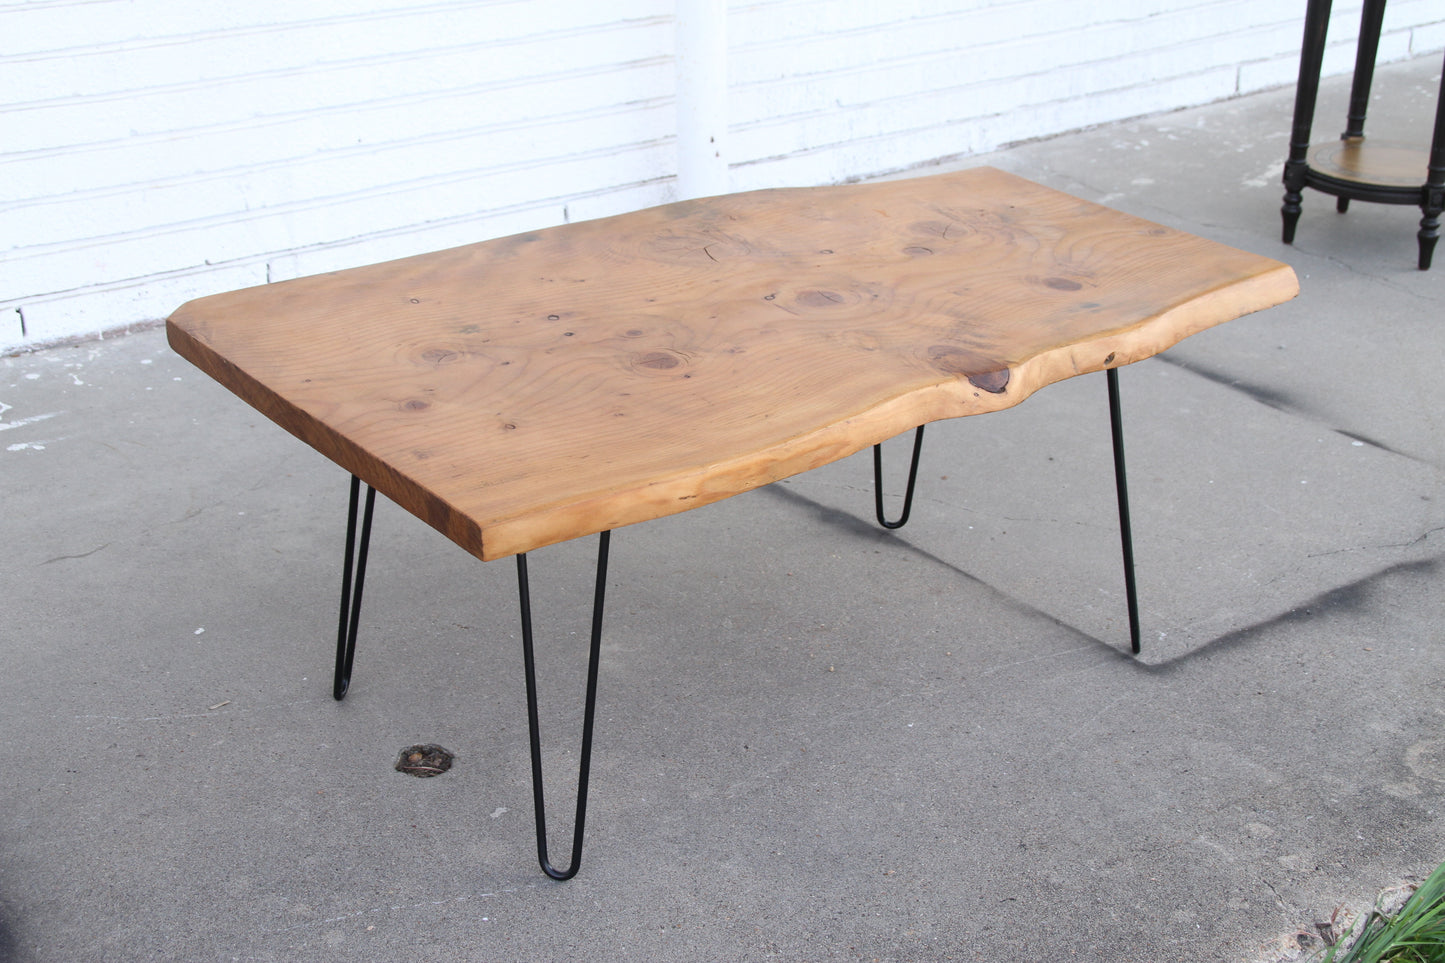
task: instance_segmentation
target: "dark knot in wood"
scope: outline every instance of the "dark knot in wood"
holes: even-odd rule
[[[1010,379],[1010,370],[1005,368],[995,371],[971,376],[967,379],[974,386],[990,393],[997,394],[1003,393],[1006,389]]]

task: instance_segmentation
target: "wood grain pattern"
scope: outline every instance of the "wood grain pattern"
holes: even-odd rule
[[[1370,141],[1360,138],[1334,140],[1311,146],[1308,157],[1310,167],[1324,174],[1355,182],[1396,187],[1423,187],[1428,177],[1428,152],[1420,148],[1380,141]]]
[[[1149,357],[1194,332],[1293,297],[1298,286],[1288,266],[1109,210],[997,170],[980,168],[923,178],[837,187],[764,191],[691,201],[351,270],[199,299],[180,307],[167,323],[171,346],[256,408],[481,558],[492,559],[706,504],[841,458],[924,422],[1007,408],[1053,381]]]

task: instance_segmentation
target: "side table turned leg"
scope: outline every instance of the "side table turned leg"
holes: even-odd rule
[[[1297,227],[1302,211],[1302,195],[1305,173],[1305,163],[1286,162],[1284,177],[1285,191],[1281,210],[1282,222],[1282,241],[1286,244],[1293,244]]]
[[[1289,151],[1283,177],[1286,190],[1281,211],[1283,223],[1282,241],[1292,245],[1301,212],[1302,193],[1308,171],[1308,153],[1322,67],[1326,35],[1332,0],[1310,0],[1306,13]]]
[[[1367,0],[1362,12],[1346,129],[1341,135],[1341,140],[1359,142],[1364,140],[1364,129],[1383,19],[1385,0]],[[1337,213],[1347,213],[1351,201],[1349,197],[1341,195],[1336,198]]]
[[[1442,211],[1442,206],[1437,195],[1436,203],[1426,210],[1426,214],[1421,220],[1418,236],[1419,248],[1419,270],[1430,270],[1434,249],[1439,238],[1440,218]]]
[[[1445,81],[1442,81],[1441,91],[1437,98],[1437,108],[1428,166],[1427,180],[1422,190],[1421,199],[1422,217],[1419,234],[1419,269],[1426,270],[1430,269],[1433,252],[1439,236],[1439,220],[1445,209]]]

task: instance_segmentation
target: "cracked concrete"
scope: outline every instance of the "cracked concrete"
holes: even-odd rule
[[[1071,379],[1006,412],[929,427],[912,521],[897,533],[874,525],[868,453],[745,496],[614,534],[586,855],[578,878],[556,886],[536,871],[513,567],[481,565],[387,502],[379,507],[352,691],[340,705],[329,698],[346,477],[168,351],[159,330],[0,360],[1,559],[0,746],[11,763],[0,796],[0,960],[759,960],[1253,960],[1319,921],[1445,859],[1445,674],[1440,579],[1445,547],[1444,267],[1417,272],[1412,211],[1307,195],[1295,246],[1280,245],[1278,168],[1286,149],[1293,92],[1278,91],[972,157],[1185,230],[1289,261],[1303,281],[1297,301],[1211,330],[1121,373],[1145,639],[1142,658],[1128,657],[1103,378]],[[531,561],[554,824],[565,822],[579,716],[593,542],[535,552]],[[1440,67],[1437,57],[1379,69],[1370,129],[1421,125]],[[392,769],[402,746],[438,742],[457,756],[446,775],[417,781]],[[1343,117],[1345,81],[1326,82],[1318,117]],[[903,439],[887,448],[894,484],[907,453]]]

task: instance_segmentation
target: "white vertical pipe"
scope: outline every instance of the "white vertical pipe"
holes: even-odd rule
[[[676,135],[679,200],[728,193],[729,183],[725,143],[727,128],[727,0],[676,0],[675,13]]]

